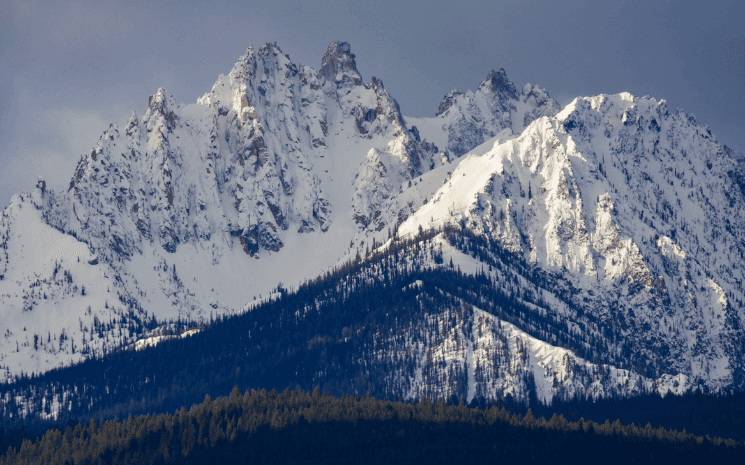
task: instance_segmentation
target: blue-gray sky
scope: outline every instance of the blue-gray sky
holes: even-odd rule
[[[666,99],[671,108],[683,108],[708,125],[721,142],[745,153],[745,2],[721,0],[706,1],[508,1],[307,1],[77,1],[3,0],[0,4],[0,203],[5,205],[14,192],[31,188],[40,174],[57,189],[66,187],[79,156],[91,149],[109,122],[125,123],[133,109],[141,116],[149,96],[163,86],[180,102],[190,103],[209,90],[219,74],[228,72],[247,46],[275,42],[293,61],[318,68],[329,41],[349,41],[364,79],[379,77],[407,116],[433,116],[444,94],[453,89],[474,90],[491,69],[503,68],[518,87],[528,82],[544,86],[563,106],[576,96],[623,92]]]

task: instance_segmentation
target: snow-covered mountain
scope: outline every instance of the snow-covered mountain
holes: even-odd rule
[[[434,344],[416,348],[415,366],[389,371],[391,394],[411,397],[452,393],[453,377],[466,377],[460,395],[525,393],[524,372],[532,371],[544,398],[560,393],[633,393],[645,389],[682,391],[699,385],[716,390],[742,387],[745,319],[742,258],[745,251],[743,157],[718,143],[705,126],[681,111],[669,112],[664,102],[624,94],[579,98],[562,110],[543,88],[528,84],[518,91],[502,69],[490,73],[475,92],[449,92],[434,118],[405,118],[378,78],[363,82],[348,43],[331,43],[318,71],[292,62],[274,43],[249,51],[196,103],[182,106],[163,88],[150,98],[142,118],[133,113],[126,125],[111,125],[90,153],[80,159],[67,192],[53,192],[41,180],[33,191],[15,196],[0,218],[0,298],[4,326],[0,346],[0,380],[25,372],[40,372],[136,342],[173,319],[207,321],[215,315],[246,311],[282,283],[294,286],[338,264],[429,229],[444,231],[432,240],[452,252],[424,265],[431,268],[447,267],[452,259],[474,272],[488,268],[493,288],[522,302],[597,361],[582,358],[533,327],[529,319],[500,322],[476,307],[468,317],[441,316],[404,330]],[[396,335],[380,335],[380,350],[395,358],[405,343]],[[424,336],[428,327],[448,326],[455,339]],[[439,365],[420,357],[428,352],[445,357]],[[363,353],[372,361],[380,352]]]
[[[637,368],[648,375],[683,374],[691,387],[701,385],[715,390],[744,386],[745,316],[743,283],[745,248],[745,224],[741,169],[705,126],[681,111],[669,112],[665,102],[623,94],[576,99],[556,116],[537,119],[520,136],[487,142],[459,163],[450,180],[420,209],[397,230],[400,235],[414,234],[420,228],[438,227],[446,223],[459,224],[488,241],[493,248],[510,253],[531,269],[545,273],[539,280],[522,273],[543,302],[547,312],[580,326],[587,335],[598,332],[608,361]]]
[[[194,104],[181,105],[163,88],[150,98],[142,118],[133,112],[126,126],[110,125],[91,152],[81,158],[66,192],[49,191],[42,180],[33,191],[16,195],[1,216],[0,235],[5,256],[0,261],[0,294],[3,305],[4,337],[0,342],[0,363],[6,375],[47,369],[125,343],[167,319],[209,319],[209,314],[234,313],[282,282],[295,285],[365,248],[381,242],[439,185],[419,186],[415,177],[449,163],[448,154],[422,139],[414,127],[408,127],[395,101],[376,77],[364,84],[348,43],[331,43],[318,71],[294,63],[274,44],[247,50],[228,75],[220,76],[211,90]]]
[[[451,157],[459,157],[500,133],[519,134],[533,121],[542,116],[553,116],[561,110],[558,104],[542,87],[526,84],[520,91],[509,81],[503,68],[498,71],[491,71],[475,92],[464,92],[453,90],[444,97],[434,118],[406,118],[409,124],[416,125],[424,138],[433,142],[439,147],[447,150]]]
[[[142,118],[133,113],[126,126],[110,125],[91,152],[80,159],[67,192],[52,192],[42,180],[34,191],[15,196],[2,215],[0,227],[4,256],[0,262],[0,288],[5,336],[0,343],[0,363],[8,375],[24,371],[41,371],[123,343],[162,320],[175,318],[208,319],[211,313],[235,312],[282,282],[294,284],[317,275],[350,252],[350,242],[362,243],[377,231],[382,239],[390,228],[417,206],[415,202],[399,208],[396,196],[407,181],[443,162],[443,157],[405,124],[398,107],[377,78],[364,85],[347,43],[332,43],[323,59],[320,71],[293,64],[275,44],[247,50],[227,76],[220,76],[212,89],[195,104],[179,105],[163,88],[153,95]]]

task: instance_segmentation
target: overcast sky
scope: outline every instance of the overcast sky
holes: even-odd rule
[[[491,69],[505,68],[508,77],[519,87],[528,82],[544,86],[563,106],[574,97],[624,91],[666,99],[670,108],[683,108],[709,126],[721,142],[745,153],[745,1],[704,1],[498,1],[290,1],[81,1],[77,2],[1,0],[0,5],[0,203],[5,205],[14,192],[32,188],[40,174],[55,188],[66,188],[80,155],[90,150],[109,122],[126,123],[132,110],[142,116],[149,96],[163,86],[180,102],[191,103],[209,90],[219,74],[226,74],[247,46],[275,42],[294,62],[318,68],[329,41],[349,41],[364,79],[379,77],[407,116],[433,116],[442,98],[450,89],[474,90]]]

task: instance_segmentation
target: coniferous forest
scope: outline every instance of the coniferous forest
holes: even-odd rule
[[[183,408],[173,414],[147,415],[126,419],[72,424],[63,429],[53,429],[33,440],[24,440],[18,447],[10,447],[0,464],[78,464],[185,463],[451,463],[488,463],[505,461],[567,463],[583,460],[601,460],[606,463],[643,463],[661,460],[666,461],[716,460],[721,463],[734,463],[745,450],[741,443],[646,426],[624,425],[620,421],[600,423],[583,420],[571,423],[559,414],[548,419],[536,418],[530,410],[523,416],[512,414],[502,407],[469,408],[463,403],[447,405],[443,400],[433,403],[426,398],[415,404],[358,397],[321,395],[317,388],[313,393],[287,390],[283,393],[249,390],[242,394],[236,385],[228,397],[209,398],[187,410]]]

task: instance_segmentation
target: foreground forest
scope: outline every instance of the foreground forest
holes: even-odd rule
[[[147,415],[121,420],[94,421],[69,425],[65,430],[53,429],[33,440],[25,439],[19,447],[11,447],[0,460],[0,464],[121,464],[142,463],[157,464],[244,463],[476,463],[502,461],[572,463],[579,459],[633,463],[663,460],[667,462],[701,460],[732,463],[745,452],[744,444],[731,440],[714,439],[648,425],[643,427],[607,421],[602,424],[582,419],[571,423],[559,414],[548,419],[538,418],[529,410],[524,416],[512,414],[503,407],[470,408],[463,402],[450,406],[442,400],[433,403],[426,398],[416,404],[347,396],[333,397],[319,392],[248,390],[243,394],[236,385],[229,396],[212,400],[208,395],[202,403],[172,414]]]

